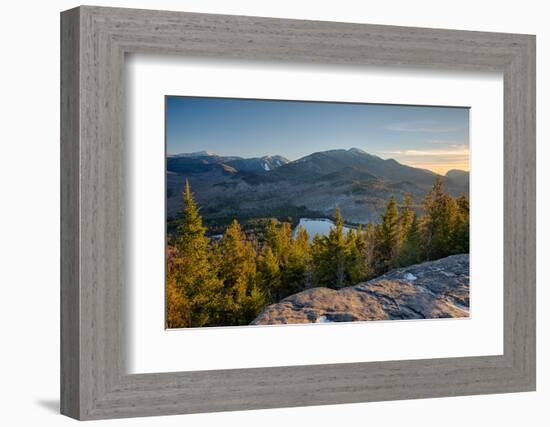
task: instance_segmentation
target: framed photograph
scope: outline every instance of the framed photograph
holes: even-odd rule
[[[83,6],[61,14],[61,202],[61,412],[78,420],[238,410],[535,390],[535,36],[528,35],[382,26]]]

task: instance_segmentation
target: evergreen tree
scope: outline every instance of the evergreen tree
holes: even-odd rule
[[[286,264],[286,259],[288,256],[288,251],[292,241],[292,230],[290,224],[285,222],[281,223],[272,217],[267,227],[266,234],[266,244],[270,246],[281,264]]]
[[[334,225],[330,230],[328,236],[321,237],[315,236],[312,249],[313,258],[315,266],[314,278],[316,285],[339,289],[349,282],[349,275],[346,269],[349,265],[349,245],[344,232],[344,221],[339,208],[336,208]]]
[[[418,263],[425,259],[422,247],[421,234],[418,221],[416,214],[413,213],[412,221],[406,235],[398,257],[396,265],[402,267]]]
[[[424,206],[423,228],[424,230],[424,241],[426,256],[428,260],[438,259],[450,255],[453,251],[453,234],[457,212],[457,208],[455,200],[448,194],[444,192],[442,179],[438,177],[436,180],[432,189],[425,199]]]
[[[363,251],[366,263],[369,268],[369,276],[371,276],[375,273],[374,269],[375,261],[375,248],[377,228],[374,224],[370,223],[361,228],[360,233],[362,236],[362,240],[364,248]]]
[[[326,237],[315,233],[311,246],[311,253],[313,276],[312,278],[314,286],[325,286],[329,287],[330,283],[329,270],[330,259],[329,261],[328,256],[326,241]]]
[[[196,203],[188,181],[186,179],[185,189],[183,195],[183,216],[177,228],[177,233],[176,246],[180,252],[185,253],[193,249],[196,249],[202,253],[198,254],[202,256],[208,245],[208,240],[205,236],[206,228],[202,223],[202,219],[199,213],[199,209]]]
[[[400,241],[403,243],[407,237],[410,228],[412,224],[415,213],[413,207],[413,200],[411,194],[407,193],[404,198],[403,205],[399,212],[399,221],[400,237]]]
[[[297,231],[296,234],[294,241],[294,244],[298,249],[304,256],[308,256],[307,255],[309,251],[309,236],[305,228],[304,228],[300,226]]]
[[[398,253],[401,241],[399,222],[399,215],[397,205],[394,197],[392,196],[386,207],[384,214],[382,216],[382,222],[377,228],[375,248],[375,259],[376,269],[378,273],[383,273],[393,266]]]
[[[177,255],[168,269],[167,286],[168,310],[173,327],[188,327],[207,326],[215,323],[219,307],[219,297],[222,283],[217,279],[216,271],[212,269],[211,257],[209,250],[209,240],[205,235],[206,230],[204,226],[188,182],[186,182],[185,190],[183,196],[183,215],[175,240]]]
[[[306,288],[310,281],[309,266],[310,262],[309,237],[305,229],[301,228],[296,232],[296,238],[292,238],[292,228],[290,223],[282,222],[272,219],[267,226],[265,246],[271,249],[277,260],[280,272],[280,280],[275,284],[278,286],[272,286],[271,292],[274,297],[279,300],[287,296],[300,291]]]
[[[188,303],[189,301],[183,294],[181,288],[178,287],[174,268],[174,259],[170,259],[171,255],[169,249],[168,253],[168,257],[166,281],[166,328],[180,328],[188,326],[191,326],[189,320],[190,307]]]
[[[456,201],[457,209],[457,213],[454,228],[452,242],[453,240],[452,247],[453,253],[469,253],[469,238],[470,240],[469,230],[470,226],[469,221],[469,200],[465,195],[461,195]]]
[[[295,239],[291,239],[285,255],[281,273],[281,290],[280,299],[301,291],[308,287],[309,281],[308,271],[310,254],[309,253],[309,237],[305,229],[301,227],[297,231]]]
[[[266,290],[270,303],[278,302],[281,298],[281,272],[278,260],[270,246],[266,244],[264,247],[262,252],[258,258],[258,280],[262,287]]]
[[[346,269],[349,284],[354,284],[368,279],[370,272],[369,263],[367,257],[367,244],[362,226],[359,226],[357,230],[349,230],[346,237],[347,249]]]
[[[223,306],[225,323],[234,325],[247,324],[258,314],[258,310],[265,305],[266,297],[256,282],[256,257],[252,243],[248,241],[238,222],[234,219],[232,224],[227,228],[220,243],[220,277],[223,282],[224,292],[224,301]]]
[[[346,264],[348,253],[348,247],[343,229],[344,225],[344,221],[339,208],[336,208],[335,217],[335,224],[330,230],[327,242],[328,251],[333,261],[332,264],[332,275],[334,275],[335,281],[334,286],[336,289],[343,287],[346,279]]]

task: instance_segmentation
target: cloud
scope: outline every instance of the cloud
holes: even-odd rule
[[[468,145],[462,144],[455,144],[439,149],[415,149],[393,150],[380,151],[377,153],[386,158],[391,157],[402,163],[407,165],[431,170],[438,173],[443,174],[452,169],[456,169],[469,170],[469,166],[470,154]]]
[[[464,130],[464,127],[456,126],[443,126],[436,121],[428,120],[416,120],[418,121],[413,121],[396,123],[388,125],[385,129],[390,131],[401,132],[435,133],[450,133]]]
[[[394,150],[382,151],[379,153],[391,155],[410,156],[434,157],[447,156],[465,156],[469,157],[469,149],[468,145],[461,145],[457,144],[455,145],[451,145],[445,148],[441,149],[420,149],[398,150]]]

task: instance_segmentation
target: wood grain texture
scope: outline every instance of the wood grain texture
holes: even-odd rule
[[[61,390],[62,413],[78,419],[94,419],[297,406],[535,390],[535,38],[525,35],[444,30],[125,9],[82,7],[62,13],[62,176],[62,366]],[[176,54],[185,56],[329,64],[350,67],[372,65],[498,71],[504,74],[504,187],[504,355],[497,356],[189,372],[128,375],[125,367],[126,349],[125,299],[127,280],[126,172],[124,55],[128,53]]]
[[[61,243],[61,330],[61,368],[60,373],[61,399],[61,412],[73,417],[78,417],[80,413],[80,384],[79,377],[80,371],[79,320],[80,316],[79,307],[80,296],[79,291],[79,200],[79,109],[80,83],[78,78],[80,65],[79,60],[79,10],[72,10],[65,13],[61,22],[61,76],[62,99],[60,115],[62,124],[60,132],[61,138],[60,156],[61,172]]]

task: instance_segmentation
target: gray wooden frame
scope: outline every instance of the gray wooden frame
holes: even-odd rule
[[[61,13],[61,412],[78,420],[329,404],[535,390],[535,36],[416,28],[94,7],[84,6]],[[165,53],[199,57],[236,58],[313,63],[433,67],[454,70],[487,70],[503,72],[504,84],[504,355],[494,356],[188,372],[127,375],[125,368],[125,284],[126,272],[124,91],[124,63],[125,53]]]

